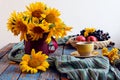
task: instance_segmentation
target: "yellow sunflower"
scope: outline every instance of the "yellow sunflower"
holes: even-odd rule
[[[109,52],[107,48],[103,48],[102,51],[103,56],[104,56],[108,57],[111,63],[113,63],[115,60],[120,59],[120,56],[118,51],[120,51],[116,48],[112,48]]]
[[[62,37],[66,35],[67,31],[69,31],[73,28],[71,27],[66,26],[63,22],[60,23],[56,23],[55,26],[56,24],[55,29],[55,31],[54,32],[56,37],[60,37],[58,36]]]
[[[63,22],[59,22],[61,23],[56,23],[53,25],[51,27],[49,31],[48,38],[47,36],[46,42],[49,43],[50,43],[51,39],[52,35],[53,36],[57,39],[61,37],[64,37],[66,35],[67,31],[69,31],[73,28],[71,27],[66,26]]]
[[[10,18],[8,20],[7,24],[8,30],[10,30],[15,34],[13,35],[17,35],[20,34],[20,30],[17,30],[18,27],[15,26],[17,26],[17,22],[15,21],[21,21],[20,15],[19,17],[18,14],[14,11],[15,12],[11,13]]]
[[[16,35],[21,34],[21,36],[20,40],[25,39],[26,40],[27,39],[26,36],[27,31],[27,27],[23,18],[24,14],[23,16],[23,13],[18,13],[14,11],[15,12],[11,13],[11,15],[9,19],[8,20],[7,24],[8,30],[11,30],[12,34],[13,32],[15,36]]]
[[[46,22],[51,23],[59,22],[60,18],[57,18],[60,16],[60,12],[56,9],[54,8],[50,8],[46,10],[45,15],[46,15],[45,20]]]
[[[35,52],[34,48],[33,50],[32,48],[31,55],[26,54],[22,57],[22,61],[20,63],[20,68],[22,71],[23,72],[28,72],[33,73],[33,74],[38,72],[38,70],[45,71],[47,71],[45,70],[49,67],[49,63],[45,60],[49,57],[45,54],[42,54],[42,51],[40,51],[36,53]]]
[[[87,27],[88,28],[85,28],[84,36],[86,37],[90,34],[88,33],[92,33],[95,32],[95,28],[91,28]]]
[[[86,32],[85,30],[84,35],[86,38],[89,34],[89,32],[87,31]]]
[[[71,29],[71,27],[67,27],[62,21],[60,17],[59,19],[60,13],[57,9],[46,6],[47,5],[41,2],[34,2],[36,3],[32,3],[27,6],[26,5],[27,10],[23,12],[17,13],[18,12],[13,12],[10,17],[7,24],[9,31],[10,29],[13,34],[14,32],[14,35],[19,35],[20,33],[20,40],[26,40],[24,41],[33,40],[31,41],[37,40],[44,37],[44,34],[48,34],[48,36],[46,40],[47,43],[50,43],[51,39],[52,36],[58,39],[60,37],[62,37],[66,35],[66,31],[70,31]]]
[[[67,35],[67,31],[71,31],[72,27],[68,26],[63,23],[61,25],[63,26],[63,30],[61,30],[62,36],[60,37],[65,37],[63,36]],[[63,33],[62,34],[62,32],[63,32]]]
[[[51,39],[52,35],[53,37],[54,32],[52,31],[56,31],[52,28],[49,33],[46,40],[47,43],[50,43]]]
[[[104,47],[102,50],[103,57],[104,56],[108,56],[109,52],[108,53],[108,48]]]
[[[37,23],[38,24],[34,23],[29,23],[28,26],[29,30],[28,34],[30,34],[32,39],[33,40],[37,40],[41,38],[43,38],[44,33],[48,33],[49,31],[49,23],[48,25],[45,21],[41,21],[43,22],[39,24]]]
[[[30,11],[31,16],[39,18],[43,17],[44,18],[45,17],[44,13],[46,9],[46,5],[44,3],[40,2],[34,2],[36,3],[32,3],[28,6],[26,6],[26,7],[28,11],[29,13]]]

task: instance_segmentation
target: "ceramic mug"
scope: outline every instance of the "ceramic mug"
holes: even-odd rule
[[[77,42],[76,45],[77,50],[81,57],[82,56],[90,56],[90,55],[94,49],[94,43],[92,42]]]

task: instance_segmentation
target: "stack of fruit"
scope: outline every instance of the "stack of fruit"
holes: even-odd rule
[[[108,32],[104,33],[103,30],[98,29],[100,30],[95,30],[95,28],[87,28],[83,29],[81,32],[80,30],[80,35],[86,38],[87,38],[88,41],[104,41],[110,39],[109,33]]]
[[[70,41],[69,39],[67,43],[70,43],[73,47],[77,46],[75,44],[76,42],[85,41],[89,41],[87,42],[91,41],[94,42],[95,46],[95,48],[101,48],[106,47],[112,44],[113,45],[115,44],[113,43],[109,40],[110,38],[109,33],[108,32],[104,33],[103,30],[99,30],[101,29],[97,30],[94,28],[86,28],[82,30],[79,32],[81,33],[73,36],[72,37],[71,39],[70,37]]]

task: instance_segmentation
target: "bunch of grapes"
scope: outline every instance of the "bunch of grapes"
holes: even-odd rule
[[[95,36],[98,40],[99,41],[104,41],[110,39],[110,36],[108,32],[104,33],[103,30],[99,30],[101,29],[94,31],[96,32],[91,33],[90,32],[88,36]],[[85,29],[84,31],[84,29],[80,31],[80,35],[83,35],[84,36]]]

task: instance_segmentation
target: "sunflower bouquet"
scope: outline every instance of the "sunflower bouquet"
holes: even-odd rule
[[[26,10],[22,12],[18,12],[14,11],[12,12],[9,19],[8,18],[7,26],[8,30],[9,30],[16,36],[20,35],[20,40],[24,40],[25,50],[25,54],[22,58],[20,64],[20,68],[22,71],[23,72],[37,73],[39,71],[37,70],[45,71],[49,67],[49,63],[47,61],[49,50],[48,44],[50,43],[53,38],[53,37],[57,39],[66,35],[67,31],[71,31],[69,30],[73,29],[65,24],[64,23],[60,17],[60,13],[56,8],[52,8],[48,6],[42,2],[34,2],[36,3],[32,3],[27,6],[26,5]],[[47,36],[47,37],[44,36],[48,35]],[[29,44],[30,43],[32,44]]]
[[[64,37],[66,34],[66,32],[71,30],[71,27],[67,26],[62,20],[59,16],[60,16],[60,12],[55,8],[52,8],[48,6],[42,2],[34,2],[36,3],[32,3],[27,6],[26,7],[26,11],[21,12],[17,12],[15,11],[12,13],[11,14],[10,18],[8,19],[7,26],[8,30],[9,30],[13,33],[14,33],[15,36],[18,36],[20,33],[20,40],[22,40],[29,41],[27,40],[35,41],[41,38],[43,38],[43,35],[47,33],[48,36],[47,37],[45,41],[50,44],[51,38],[52,37],[54,36],[57,40],[60,37]]]

